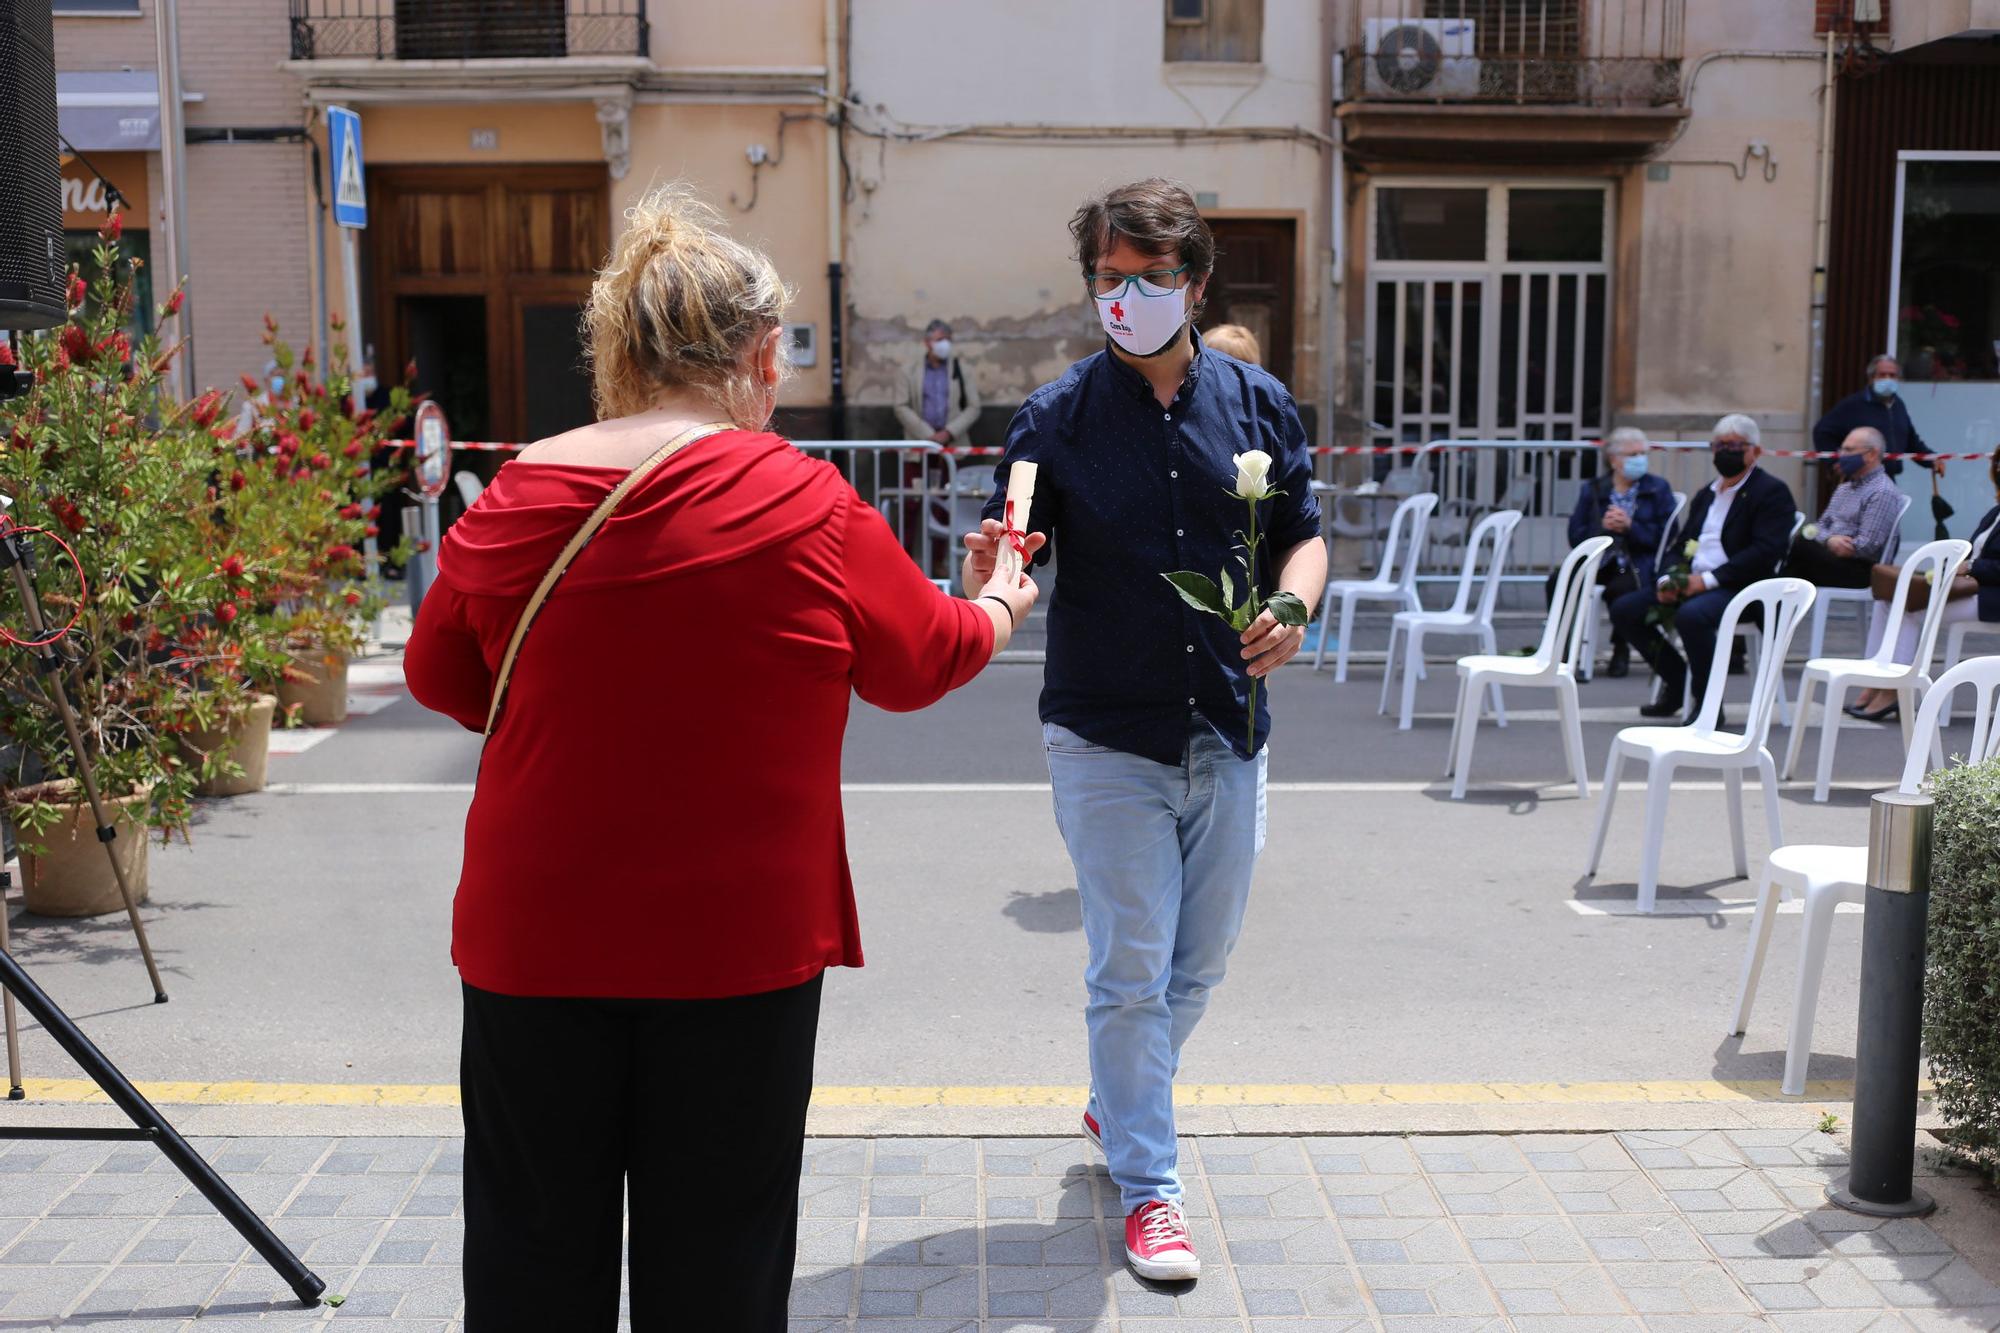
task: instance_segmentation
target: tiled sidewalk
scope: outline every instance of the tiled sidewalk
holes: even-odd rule
[[[1177,1289],[1138,1282],[1124,1270],[1116,1194],[1079,1139],[814,1140],[807,1144],[794,1333],[1159,1330],[1320,1333],[1352,1329],[1459,1330],[1990,1330],[2000,1326],[2000,1293],[1921,1221],[1878,1223],[1824,1207],[1821,1190],[1844,1162],[1835,1139],[1805,1130],[1506,1137],[1205,1138],[1184,1143],[1189,1210],[1209,1275]],[[457,1330],[461,1144],[455,1139],[297,1138],[204,1140],[212,1159],[347,1302],[339,1310],[298,1311],[277,1281],[154,1150],[134,1145],[13,1143],[0,1152],[0,1329],[191,1330],[245,1320],[276,1328]]]

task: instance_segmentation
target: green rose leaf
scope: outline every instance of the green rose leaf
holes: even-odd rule
[[[1229,610],[1214,582],[1203,575],[1189,571],[1161,574],[1175,589],[1183,601],[1196,609],[1227,619]]]
[[[1279,624],[1287,626],[1305,626],[1310,621],[1310,613],[1302,599],[1293,593],[1281,591],[1273,594],[1266,602],[1265,608]]]
[[[1232,609],[1236,608],[1237,600],[1234,584],[1229,573],[1226,568],[1220,571],[1221,587],[1221,599],[1224,606]]]

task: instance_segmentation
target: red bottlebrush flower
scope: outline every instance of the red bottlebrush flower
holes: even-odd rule
[[[252,600],[254,594],[252,589],[246,586],[237,588],[234,595],[238,600],[247,601]]]
[[[185,293],[184,289],[176,289],[170,296],[164,306],[164,312],[166,316],[171,317],[177,315],[184,305]]]
[[[360,605],[363,599],[361,594],[357,591],[350,590],[344,594],[344,600],[347,605],[352,606],[356,606]]]
[[[315,354],[312,344],[307,344],[303,352],[300,362],[301,368],[312,368],[315,363]]]
[[[246,372],[240,377],[240,381],[246,393],[253,396],[259,392],[260,387],[257,381]]]
[[[11,367],[17,364],[13,352],[11,341],[0,342],[0,367]]]
[[[353,476],[357,479],[362,479],[368,477],[371,473],[372,469],[368,463],[362,462],[355,467],[353,471]]]
[[[138,617],[134,614],[128,614],[120,618],[119,625],[121,632],[131,632],[136,626]]]
[[[309,479],[312,474],[308,469],[302,467],[294,470],[290,475],[290,479],[295,483]]]
[[[330,562],[351,559],[357,556],[358,552],[355,547],[344,543],[329,546],[326,551],[326,557]]]
[[[374,421],[377,414],[374,409],[365,408],[354,417],[354,424],[357,429],[366,430]]]
[[[72,274],[69,281],[67,296],[68,306],[72,309],[80,307],[84,304],[87,292],[87,288],[80,274]]]
[[[317,420],[316,415],[309,407],[300,411],[297,424],[300,431],[307,432],[312,430]]]
[[[219,567],[221,572],[231,578],[238,578],[244,573],[245,565],[240,555],[232,554],[225,558]]]
[[[238,429],[238,421],[231,420],[217,425],[212,432],[217,441],[229,441],[233,439]]]
[[[155,629],[150,634],[146,643],[147,652],[154,653],[160,652],[168,645],[165,637],[159,630]]]
[[[277,436],[277,450],[280,455],[287,458],[298,453],[301,447],[301,440],[294,434],[282,431]]]
[[[335,499],[334,494],[330,491],[322,488],[318,493],[318,497],[321,502],[331,504]]]
[[[263,317],[263,324],[265,332],[273,335],[277,332],[278,328],[277,322],[271,313],[267,311]]]
[[[87,364],[95,353],[90,340],[84,329],[74,324],[65,327],[59,340],[59,350],[66,354],[68,364]]]
[[[415,549],[417,553],[428,553],[431,549],[431,543],[428,541],[420,541],[415,544]]]
[[[87,520],[74,502],[68,496],[56,496],[50,502],[50,508],[61,524],[72,534],[80,533],[87,524]]]
[[[322,451],[317,453],[311,457],[310,462],[312,467],[317,470],[323,470],[331,466],[332,460],[329,455]]]
[[[232,492],[241,492],[247,484],[247,477],[242,471],[238,470],[233,472],[229,480],[229,487]]]
[[[130,358],[130,342],[127,334],[119,331],[96,343],[96,352],[100,354],[109,352],[114,360],[121,363]]]
[[[222,396],[218,391],[210,390],[200,396],[191,407],[190,415],[195,424],[205,429],[212,426],[220,414],[222,406]]]
[[[406,384],[414,382],[417,377],[417,366],[415,360],[411,359],[405,364],[403,379]]]
[[[122,212],[112,212],[99,232],[100,238],[111,241],[116,241],[121,237],[123,224]]]
[[[217,606],[214,613],[217,619],[224,624],[232,622],[239,614],[237,606],[232,602],[224,602]]]
[[[356,520],[362,517],[363,513],[362,507],[358,504],[348,504],[340,509],[339,516],[344,520]]]
[[[379,536],[380,530],[378,525],[370,523],[365,527],[365,536],[369,538],[375,538]]]
[[[359,457],[363,451],[364,442],[357,438],[348,443],[343,449],[343,456],[351,459]]]

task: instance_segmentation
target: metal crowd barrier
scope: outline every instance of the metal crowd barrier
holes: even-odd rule
[[[930,578],[950,579],[955,571],[962,533],[977,525],[978,512],[990,492],[991,465],[967,467],[962,479],[957,453],[933,442],[893,440],[792,440],[792,444],[802,452],[833,464],[864,501],[881,511],[905,549]]]
[[[1468,533],[1484,515],[1502,509],[1518,509],[1525,515],[1513,538],[1504,582],[1540,584],[1571,548],[1566,527],[1581,488],[1598,475],[1602,464],[1600,440],[1509,440],[1443,439],[1382,455],[1391,465],[1374,479],[1378,490],[1365,498],[1349,487],[1335,487],[1322,494],[1323,506],[1340,506],[1338,531],[1351,536],[1358,502],[1373,513],[1373,524],[1385,530],[1391,513],[1390,499],[1433,490],[1441,499],[1430,524],[1419,565],[1419,582],[1447,582],[1457,579]],[[1711,479],[1706,442],[1654,442],[1652,468],[1683,493]]]

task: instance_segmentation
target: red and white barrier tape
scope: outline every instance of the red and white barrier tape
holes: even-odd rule
[[[1397,445],[1393,446],[1314,446],[1309,450],[1314,455],[1341,456],[1415,455],[1433,447],[1429,445]],[[454,451],[475,452],[515,452],[527,447],[522,443],[481,441],[453,441],[450,446]],[[1892,452],[1882,456],[1889,459],[1986,460],[1992,456],[1988,452],[1932,453],[1927,454]],[[997,457],[1004,452],[1003,448],[990,446],[945,446],[935,451],[959,457]],[[1808,450],[1764,449],[1763,456],[1778,458],[1817,458],[1829,460],[1837,457],[1837,453]],[[1434,446],[1439,450],[1476,450],[1487,446],[1471,443],[1442,442]],[[384,443],[390,448],[409,448],[414,444],[412,440],[391,440]],[[1593,441],[1565,442],[1529,441],[1522,444],[1559,443],[1573,445],[1598,443]],[[856,440],[856,444],[879,444],[888,442]],[[1665,450],[1671,446],[1654,444],[1652,449]]]

